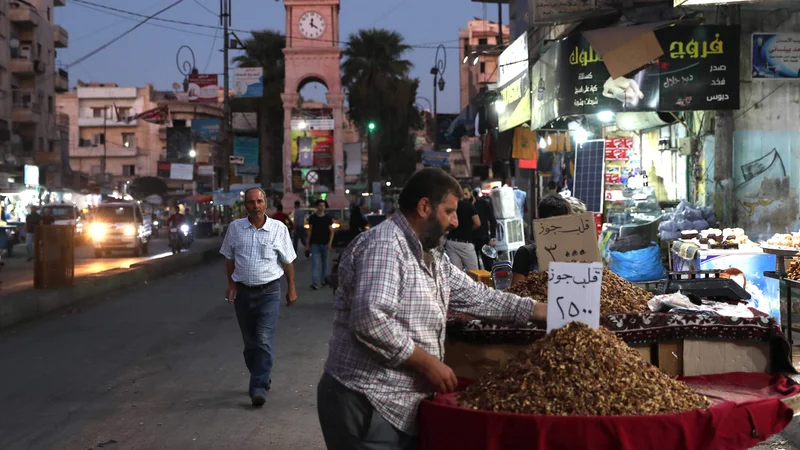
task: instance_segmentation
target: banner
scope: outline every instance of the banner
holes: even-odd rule
[[[191,181],[194,177],[194,166],[191,164],[186,164],[170,163],[170,179],[179,180]]]
[[[258,175],[259,171],[259,140],[257,137],[237,136],[234,139],[234,155],[244,157],[244,164],[236,166],[236,175]]]
[[[739,82],[740,46],[738,26],[710,26],[688,27],[675,26],[656,30],[655,35],[665,54],[639,70],[615,79],[611,77],[602,59],[580,33],[559,41],[532,68],[534,94],[531,115],[532,128],[536,129],[559,117],[570,115],[593,114],[603,111],[617,112],[727,110],[740,109]]]
[[[195,118],[191,120],[191,129],[193,134],[196,139],[205,141],[216,142],[220,140],[220,119],[216,118]]]
[[[263,97],[263,68],[259,67],[257,68],[234,68],[235,92],[235,97]]]
[[[449,167],[449,152],[422,151],[422,159],[421,161],[423,166],[445,167]]]
[[[800,33],[752,33],[752,75],[754,80],[760,80],[779,79],[783,81],[800,81]]]
[[[213,201],[215,206],[233,206],[240,197],[240,192],[231,192],[227,193],[219,192],[213,192]]]
[[[529,75],[527,69],[517,75],[505,85],[499,88],[499,93],[502,99],[497,101],[503,103],[502,109],[497,109],[498,117],[498,127],[501,132],[511,129],[531,119],[531,85],[529,81]]]
[[[191,74],[188,76],[189,86],[188,92],[189,96],[189,101],[193,102],[210,103],[218,103],[218,90],[219,92],[218,77],[216,74]]]
[[[257,124],[258,124],[258,113],[232,113],[232,129],[235,131],[243,131],[248,132],[252,131],[254,132],[258,130]]]

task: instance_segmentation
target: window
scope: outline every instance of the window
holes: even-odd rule
[[[135,165],[123,165],[122,168],[123,176],[135,176]]]
[[[97,118],[102,118],[105,116],[105,112],[106,108],[104,107],[100,108],[94,107],[92,109],[92,117]]]
[[[484,46],[488,45],[488,39],[486,38],[480,38],[479,41],[479,46]]]
[[[44,152],[46,150],[45,147],[44,139],[41,137],[39,137],[38,140],[38,151]]]
[[[94,146],[106,144],[105,143],[105,137],[104,133],[97,133],[93,135],[93,139],[92,141]]]
[[[135,142],[135,133],[122,133],[122,142],[123,146],[127,148],[130,147],[135,147],[136,143]]]
[[[53,96],[48,96],[48,110],[51,115],[54,111],[54,105]]]
[[[92,145],[92,141],[89,139],[79,138],[79,147],[91,147]]]
[[[480,65],[480,73],[483,74],[484,74],[486,70],[486,66],[485,62],[481,62]]]
[[[117,110],[117,120],[121,120],[130,116],[130,112],[131,108],[129,107],[118,107]]]

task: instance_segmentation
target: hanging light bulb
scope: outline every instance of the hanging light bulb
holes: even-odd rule
[[[588,139],[589,135],[588,131],[583,128],[578,128],[578,129],[574,131],[574,135],[576,144],[581,144],[585,143]]]
[[[547,138],[547,145],[551,145],[552,144],[552,140],[550,135],[548,135]]]
[[[546,150],[547,144],[545,140],[543,136],[541,139],[540,137],[539,145],[540,149],[544,150],[545,148]]]
[[[477,65],[480,59],[479,55],[476,55],[473,60],[473,66]]]

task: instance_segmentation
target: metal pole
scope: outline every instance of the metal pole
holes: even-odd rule
[[[437,90],[443,90],[445,85],[443,77],[446,69],[446,48],[441,43],[436,50],[434,67],[431,70],[431,74],[434,75],[434,83],[433,88],[434,96],[433,107],[434,145],[434,149],[438,151],[439,149],[438,136],[438,94]],[[441,50],[443,53],[443,58],[440,59],[439,54]]]
[[[230,155],[232,155],[232,137],[230,131],[230,117],[231,113],[230,108],[229,87],[229,26],[231,22],[231,0],[221,0],[221,13],[220,17],[223,27],[223,47],[224,63],[223,80],[224,115],[221,127],[221,132],[224,144],[224,151],[222,152],[224,157],[223,166],[225,170],[223,174],[223,181],[225,192],[230,192]]]
[[[103,145],[103,157],[101,163],[101,172],[104,186],[106,183],[106,170],[107,148],[107,105],[104,109],[104,122]]]
[[[502,3],[498,1],[498,25],[499,23],[498,32],[498,45],[503,45],[503,24]]]
[[[438,120],[437,113],[438,109],[437,80],[437,73],[434,73],[433,84],[433,132],[434,150],[439,151],[438,134]]]

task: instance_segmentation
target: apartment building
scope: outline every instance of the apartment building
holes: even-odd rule
[[[460,65],[460,108],[464,109],[479,92],[490,84],[496,83],[498,74],[498,60],[503,47],[498,44],[499,24],[495,22],[484,20],[475,20],[468,22],[467,27],[459,31],[460,47],[459,59]],[[510,30],[508,26],[502,26],[503,44],[509,44]]]
[[[66,116],[57,117],[55,106],[55,92],[68,90],[68,73],[56,67],[57,49],[68,47],[68,32],[55,23],[55,7],[65,6],[66,0],[2,0],[0,4],[0,99],[0,170],[16,176],[26,163],[40,165],[40,182],[56,189],[63,187],[63,180],[70,175],[65,169],[66,148],[62,139],[66,137],[67,127]]]

